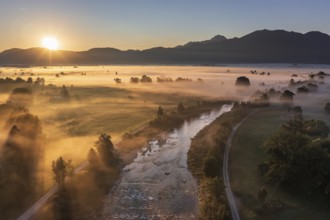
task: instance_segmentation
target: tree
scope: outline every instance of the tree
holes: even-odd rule
[[[70,95],[65,85],[63,85],[61,90],[60,95],[63,101],[68,102],[66,101],[70,101]]]
[[[30,90],[26,88],[15,88],[12,92],[9,97],[8,102],[14,103],[18,105],[27,106],[33,103],[33,98],[32,94]]]
[[[162,107],[160,105],[157,112],[158,117],[160,117],[164,115],[164,112]]]
[[[141,80],[137,77],[131,77],[130,80],[131,83],[137,83]]]
[[[10,130],[8,136],[1,149],[0,168],[0,194],[1,198],[0,205],[0,211],[2,219],[11,219],[7,216],[13,209],[21,213],[23,208],[33,200],[34,200],[36,195],[42,191],[42,179],[39,174],[41,168],[40,163],[43,159],[43,137],[40,120],[35,116],[30,114],[26,108],[22,107],[15,107],[9,116],[9,117],[5,124],[5,128]]]
[[[93,148],[91,148],[88,153],[87,157],[88,163],[89,161],[89,166],[94,166],[98,165],[99,159],[99,158],[96,152]]]
[[[304,120],[304,125],[305,133],[310,136],[314,138],[327,138],[330,131],[330,129],[325,122],[318,120],[306,120],[305,122]]]
[[[151,83],[152,81],[151,77],[147,76],[148,75],[143,75],[141,78],[140,82],[145,83]]]
[[[268,164],[269,168],[265,176],[267,181],[275,184],[278,183],[291,183],[299,179],[301,172],[301,168],[297,163],[301,159],[300,155],[303,150],[308,144],[308,137],[295,130],[291,131],[283,128],[277,132],[269,139],[265,142],[263,146],[270,157]]]
[[[297,88],[297,93],[306,94],[310,91],[309,90],[306,86],[302,86]]]
[[[114,81],[118,84],[122,83],[121,82],[121,79],[119,78],[115,78]]]
[[[284,103],[285,104],[291,105],[293,101],[293,96],[294,98],[295,93],[294,93],[289,90],[285,90],[281,95],[280,98]]]
[[[64,187],[65,179],[68,176],[73,176],[74,172],[74,168],[71,160],[66,161],[61,157],[60,156],[57,160],[52,162],[52,171],[53,171],[55,176],[54,177],[55,180],[59,186],[59,188],[63,188]]]
[[[328,137],[329,129],[323,121],[312,120],[292,119],[287,122],[271,137],[263,144],[263,146],[269,156],[265,173],[266,180],[272,183],[284,184],[293,187],[299,187],[302,191],[304,188],[311,189],[309,188],[321,187],[323,191],[326,186],[330,180],[330,159],[328,155],[329,149],[329,140],[324,138]]]
[[[209,156],[204,160],[203,167],[203,172],[205,177],[209,177],[212,178],[220,175],[220,167],[217,160],[214,156]]]
[[[96,141],[95,146],[99,154],[99,156],[103,164],[108,167],[111,167],[119,165],[120,161],[119,156],[117,152],[114,148],[113,144],[111,140],[111,136],[104,133],[99,136],[98,141]]]
[[[241,76],[237,78],[235,84],[235,86],[246,86],[246,87],[250,86],[250,82],[249,78],[248,78],[244,76]]]
[[[177,111],[182,114],[183,113],[185,112],[185,108],[182,102],[180,102],[177,107]]]

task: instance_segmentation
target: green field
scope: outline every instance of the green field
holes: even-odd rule
[[[282,122],[286,120],[288,116],[286,111],[272,108],[261,110],[247,120],[240,128],[234,137],[230,154],[230,171],[229,171],[233,193],[237,195],[241,218],[246,219],[260,220],[265,219],[279,219],[283,220],[296,219],[306,220],[313,219],[330,219],[329,205],[322,199],[325,196],[318,196],[317,193],[307,192],[304,194],[295,193],[291,191],[290,193],[279,187],[273,186],[265,185],[259,173],[258,165],[265,161],[267,158],[260,146],[266,138],[278,129]],[[256,213],[256,208],[260,207],[261,204],[257,198],[257,194],[260,187],[266,187],[268,193],[267,202],[275,202],[282,205],[281,211],[261,215]]]

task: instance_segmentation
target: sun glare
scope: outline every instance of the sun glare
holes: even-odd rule
[[[44,37],[42,40],[42,46],[50,50],[57,50],[59,48],[59,44],[57,39],[53,37],[51,37],[47,36],[49,37]]]

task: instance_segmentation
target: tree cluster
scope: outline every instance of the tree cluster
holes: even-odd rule
[[[68,180],[70,181],[65,181],[65,178],[73,173],[73,167],[71,161],[66,161],[61,157],[54,161],[52,166],[54,173],[54,178],[60,187],[53,200],[54,215],[56,219],[100,219],[102,212],[104,196],[108,193],[111,186],[120,173],[121,167],[121,160],[115,148],[114,147],[110,136],[106,134],[101,134],[95,143],[93,148],[90,149],[87,156],[88,166],[85,172],[80,172]]]
[[[140,83],[138,82],[145,83],[150,83],[152,82],[152,78],[146,75],[142,75],[141,79],[137,77],[131,77],[130,80],[131,83]]]
[[[157,77],[157,81],[158,83],[167,82],[173,82],[172,78],[168,77]]]
[[[28,110],[23,107],[16,106],[5,123],[5,128],[9,128],[9,134],[1,150],[0,169],[0,195],[1,199],[0,204],[0,212],[5,220],[7,218],[16,212],[22,212],[26,205],[33,201],[37,195],[42,189],[42,180],[38,175],[41,168],[40,164],[43,160],[44,146],[44,137],[42,133],[41,123],[37,116],[30,114]]]
[[[194,81],[190,78],[179,77],[174,81],[179,82],[191,82]]]
[[[269,157],[269,160],[264,164],[260,166],[261,172],[267,181],[273,183],[293,187],[302,190],[314,188],[318,188],[324,190],[329,187],[330,179],[330,160],[329,156],[330,142],[328,136],[330,129],[323,121],[315,120],[307,120],[299,119],[294,118],[283,124],[281,128],[262,145]]]

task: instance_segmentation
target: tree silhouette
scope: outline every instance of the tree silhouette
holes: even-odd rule
[[[177,111],[182,114],[183,113],[185,112],[185,108],[182,102],[180,102],[177,107]]]
[[[250,86],[250,82],[249,78],[248,78],[244,76],[241,76],[237,78],[235,84],[237,86]]]
[[[60,90],[60,95],[63,101],[66,101],[64,102],[70,101],[70,96],[68,91],[65,85],[63,85],[61,91]]]
[[[286,103],[287,104],[291,104],[293,100],[293,98],[295,94],[294,92],[293,94],[293,92],[289,90],[286,90],[281,94],[280,99]]]
[[[74,172],[74,168],[72,164],[71,160],[66,161],[61,157],[60,156],[57,160],[52,162],[52,170],[54,173],[54,178],[56,182],[59,186],[59,188],[63,188],[64,187],[65,179],[68,176],[73,176]]]
[[[111,136],[104,133],[99,136],[98,141],[96,141],[95,146],[99,154],[99,156],[103,164],[108,167],[112,167],[118,165],[120,161],[117,151],[114,148],[113,144],[111,140]]]
[[[141,78],[140,82],[145,83],[151,83],[152,81],[151,77],[147,76],[148,75],[143,75]]]
[[[158,117],[160,117],[164,115],[164,112],[162,107],[160,105],[157,112]]]

